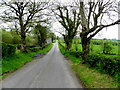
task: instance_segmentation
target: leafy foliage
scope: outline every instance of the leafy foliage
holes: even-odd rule
[[[29,51],[35,52],[41,50],[41,47],[34,47],[29,49],[31,50]]]
[[[21,42],[21,40],[20,35],[19,35],[14,31],[10,31],[10,35],[11,34],[13,38],[12,39],[12,44],[20,44]]]
[[[20,44],[21,43],[21,39],[19,35],[14,31],[7,31],[3,29],[0,31],[2,34],[2,42],[9,44]]]
[[[5,43],[1,43],[2,45],[2,57],[8,56],[8,47]]]
[[[4,42],[8,44],[12,44],[13,36],[10,34],[11,33],[4,30],[2,30],[2,42]]]
[[[110,54],[112,50],[112,47],[108,41],[104,41],[106,42],[103,42],[103,53],[106,54]]]
[[[8,47],[8,55],[12,55],[15,54],[16,48],[14,45],[7,45]]]
[[[47,27],[45,26],[43,26],[39,24],[38,23],[35,27],[34,32],[34,36],[37,40],[38,45],[41,47],[46,43],[47,35]]]
[[[16,48],[15,46],[3,43],[2,44],[2,57],[5,57],[15,54]]]
[[[109,57],[108,57],[104,55],[90,55],[87,59],[87,61],[86,61],[89,65],[90,67],[94,67],[98,69],[100,71],[108,74],[112,76],[117,76],[115,75],[119,76],[120,74],[120,57],[111,57],[113,58]],[[120,81],[120,76],[119,79]]]
[[[78,58],[81,56],[82,56],[82,52],[76,51],[69,51],[70,55],[72,55]]]
[[[70,64],[71,62],[72,64],[71,63],[72,67],[76,74],[79,78],[84,84],[86,88],[118,88],[120,84],[113,78],[106,74],[105,74],[98,72],[98,71],[97,69],[89,68],[88,65],[79,63],[81,62],[81,58],[79,57],[80,58],[76,58],[74,55],[70,54],[70,52],[63,47],[62,48],[61,44],[59,44],[59,47],[62,54],[66,56],[72,60],[72,63],[70,60]],[[120,81],[120,79],[117,78],[119,77],[119,74],[117,74],[115,75],[116,79],[117,79]]]

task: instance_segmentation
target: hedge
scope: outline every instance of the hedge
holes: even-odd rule
[[[93,55],[89,55],[85,62],[87,63],[89,67],[94,68],[103,73],[109,74],[110,75],[114,77],[120,82],[120,57],[118,56],[113,57],[111,56],[109,57],[105,55],[99,54],[91,54]],[[68,53],[78,58],[80,58],[82,56],[82,52],[74,51],[67,51]],[[63,44],[59,43],[63,48],[65,47],[61,45]]]
[[[104,55],[90,55],[87,60],[86,62],[88,63],[90,67],[94,67],[98,69],[100,71],[108,74],[112,76],[116,76],[114,75],[120,76],[120,57],[113,57],[111,58]],[[118,77],[119,79],[120,81],[120,77]]]
[[[34,46],[27,46],[27,49],[33,52],[35,52],[43,49],[49,45],[51,44],[45,43],[47,44],[43,45],[43,47],[38,46],[40,47],[36,46],[32,45]]]
[[[2,43],[0,42],[2,45],[2,57],[8,57],[6,56],[14,55],[16,50],[16,47],[12,45],[3,43],[2,41]]]
[[[76,58],[80,58],[78,57],[82,56],[82,52],[76,51],[69,51],[70,55],[72,55],[76,57]]]
[[[38,51],[42,49],[41,47],[33,47],[28,49],[33,52],[34,52]]]

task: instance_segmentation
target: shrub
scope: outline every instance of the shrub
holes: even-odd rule
[[[16,48],[15,46],[11,45],[7,45],[8,47],[8,54],[11,55],[15,54]]]
[[[76,57],[78,57],[82,56],[82,52],[76,51],[77,52],[73,51],[69,51],[70,54]]]
[[[21,44],[18,44],[16,45],[17,49],[21,49]]]
[[[3,43],[2,44],[2,57],[5,57],[15,54],[16,48],[15,46]]]
[[[110,54],[112,50],[112,46],[108,43],[110,42],[107,42],[107,41],[103,43],[103,48],[102,46],[103,50],[103,53],[106,54]]]
[[[59,41],[58,43],[64,48],[66,47],[62,44],[63,43]]]
[[[8,46],[4,43],[2,43],[0,42],[2,45],[2,57],[8,56]]]
[[[92,43],[95,45],[102,45],[102,42],[99,40],[92,40]]]
[[[15,30],[11,31],[10,32],[11,36],[12,34],[13,39],[12,40],[12,44],[20,44],[21,42],[20,34],[19,36],[15,31]]]
[[[29,36],[31,35],[26,35],[26,45],[28,46],[33,45],[33,41],[32,37]]]
[[[30,51],[35,52],[41,50],[41,47],[34,47],[30,48]]]
[[[9,44],[20,44],[21,43],[21,39],[19,35],[14,31],[7,31],[2,29],[1,31],[0,29],[0,33],[2,33],[2,42]]]
[[[99,70],[112,76],[116,75],[117,74],[115,73],[120,74],[120,57],[115,57],[111,58],[103,55],[90,55],[87,60],[87,64],[88,63],[90,67],[95,67],[99,69]]]
[[[10,32],[3,30],[2,31],[2,42],[9,44],[12,44],[12,41],[13,37],[10,33]]]
[[[92,41],[90,44],[90,50],[91,54],[93,52],[93,48],[94,46]]]

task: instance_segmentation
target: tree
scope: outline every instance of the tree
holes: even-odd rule
[[[12,34],[13,39],[12,40],[12,44],[21,44],[21,40],[20,35],[18,35],[15,31],[15,30],[11,31],[10,32],[11,36]]]
[[[22,46],[22,50],[23,52],[27,52],[26,47],[26,34],[30,29],[31,26],[34,21],[34,19],[40,17],[41,15],[41,13],[40,12],[46,9],[48,5],[48,2],[47,1],[43,1],[37,2],[34,0],[35,1],[29,0],[30,1],[24,0],[20,0],[22,1],[17,0],[7,1],[3,0],[1,4],[2,7],[5,7],[4,10],[3,14],[1,16],[2,20],[6,21],[7,22],[14,22],[18,23],[16,24],[19,29],[19,33],[21,37]]]
[[[43,26],[39,24],[38,23],[35,27],[34,31],[34,35],[37,36],[38,44],[39,45],[42,47],[45,45],[47,37],[47,27],[45,26]]]
[[[103,51],[103,54],[110,54],[113,48],[111,44],[109,44],[111,43],[106,40],[104,40],[103,43],[102,47]]]
[[[66,50],[67,48],[69,51],[70,47],[71,49],[72,41],[77,32],[78,27],[80,23],[80,19],[79,21],[80,17],[79,19],[79,13],[77,16],[77,10],[74,8],[70,9],[72,10],[68,9],[71,7],[67,6],[63,6],[57,5],[57,11],[60,13],[54,12],[56,16],[57,14],[58,18],[57,17],[58,20],[65,29],[65,34],[64,34],[60,32],[63,36],[66,46]]]
[[[119,14],[118,13],[118,5],[116,5],[116,2],[118,1],[104,0],[98,0],[95,2],[94,2],[91,0],[89,1],[91,2],[86,2],[82,0],[76,2],[76,5],[79,9],[80,11],[79,15],[80,13],[80,17],[81,25],[80,23],[81,28],[81,32],[80,34],[82,45],[83,57],[82,57],[84,61],[85,61],[89,53],[90,41],[92,38],[93,37],[99,32],[105,28],[109,27],[110,26],[115,25],[120,23],[120,19],[115,19],[115,15]]]
[[[9,44],[12,44],[13,37],[10,32],[6,31],[3,29],[1,30],[2,34],[2,42]]]
[[[52,41],[56,39],[56,38],[55,34],[52,32],[50,32],[48,36],[50,39],[51,37],[52,43],[55,41]]]

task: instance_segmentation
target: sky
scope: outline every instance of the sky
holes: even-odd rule
[[[101,39],[107,38],[108,39],[118,39],[118,25],[116,25],[114,26],[109,27],[106,29],[104,29],[97,34],[94,38]],[[61,29],[63,29],[60,23],[56,22],[55,21],[52,25],[52,28],[54,32],[55,30],[55,34],[58,36],[62,36],[57,32],[62,31]],[[120,29],[120,28],[119,27],[119,29]],[[120,36],[120,33],[119,34]]]
[[[120,36],[120,25],[118,29],[118,25],[113,25],[115,26],[111,26],[106,29],[106,28],[99,32],[94,38],[101,39],[107,38],[108,39],[118,39],[118,37],[120,37],[119,34]],[[53,27],[52,27],[54,31],[58,31],[61,29],[61,24],[57,22],[54,22],[53,25]],[[72,0],[56,0],[58,1],[65,4],[66,3],[70,2],[70,4]],[[61,36],[58,32],[56,32],[56,35]],[[120,39],[120,38],[119,38],[119,39]]]
[[[120,33],[118,33],[118,30],[120,32],[120,25],[118,29],[118,25],[112,26],[107,28],[107,29],[104,29],[98,33],[94,38],[97,38],[97,39],[103,39],[103,38],[107,38],[107,39],[118,39],[118,36],[120,37],[119,35],[120,35]],[[55,33],[57,36],[62,36],[57,31],[62,31],[63,28],[62,28],[61,24],[58,22],[55,21],[55,22],[52,23],[52,27],[51,27],[51,30],[53,30],[53,32],[55,32]],[[72,0],[55,0],[64,4],[66,4],[70,2],[71,3]],[[118,34],[119,34],[119,35]],[[119,38],[120,39],[120,38]]]

